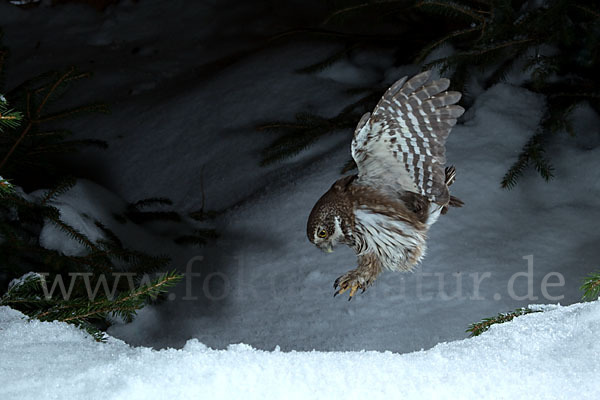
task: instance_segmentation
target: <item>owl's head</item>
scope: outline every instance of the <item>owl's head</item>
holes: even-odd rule
[[[335,246],[340,243],[345,243],[346,240],[342,226],[345,213],[340,207],[344,204],[339,198],[339,194],[335,187],[333,187],[320,198],[313,208],[308,219],[307,228],[307,235],[309,240],[323,251],[328,253],[332,252]]]

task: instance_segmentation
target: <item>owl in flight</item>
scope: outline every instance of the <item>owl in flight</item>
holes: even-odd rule
[[[358,168],[358,174],[341,178],[318,200],[310,214],[307,225],[308,240],[324,251],[331,252],[336,244],[346,244],[356,251],[358,259],[358,267],[339,277],[334,284],[334,296],[349,290],[349,301],[360,288],[364,292],[384,269],[395,271],[411,271],[425,254],[428,228],[451,206],[459,207],[464,203],[449,194],[449,187],[455,179],[455,167],[445,167],[445,142],[450,131],[465,110],[457,104],[462,95],[458,92],[446,91],[451,81],[444,78],[429,82],[431,71],[426,71],[409,79],[405,77],[394,83],[385,93],[373,111],[362,116],[355,131],[351,146],[352,156]]]

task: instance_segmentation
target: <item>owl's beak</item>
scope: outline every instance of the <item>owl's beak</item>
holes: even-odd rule
[[[322,251],[328,253],[332,253],[334,251],[332,245],[328,243],[321,246],[319,246]]]

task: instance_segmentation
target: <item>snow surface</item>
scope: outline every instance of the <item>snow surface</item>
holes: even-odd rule
[[[87,334],[66,323],[27,321],[22,314],[7,307],[0,307],[0,396],[3,400],[50,399],[188,399],[196,398],[219,399],[328,399],[340,397],[379,399],[473,399],[478,398],[513,399],[597,399],[600,367],[595,361],[600,349],[597,333],[600,329],[600,301],[557,308],[541,313],[522,316],[508,323],[492,326],[489,331],[475,338],[440,344],[429,350],[405,354],[386,352],[305,352],[261,351],[244,344],[231,345],[225,350],[212,350],[195,339],[189,340],[182,349],[153,350],[145,347],[132,347],[118,339],[110,338],[106,344],[94,342]]]
[[[330,116],[352,101],[343,92],[350,87],[386,83],[417,71],[417,66],[391,66],[391,60],[374,51],[361,53],[318,74],[299,74],[294,71],[322,59],[336,48],[334,44],[304,41],[269,46],[208,74],[205,67],[220,57],[263,44],[265,37],[299,23],[275,14],[267,2],[258,5],[220,1],[197,2],[146,0],[135,4],[126,0],[100,14],[80,4],[22,10],[0,1],[0,24],[11,53],[5,77],[9,87],[46,70],[73,65],[95,72],[94,78],[79,86],[69,98],[76,102],[104,100],[112,104],[112,115],[87,116],[71,123],[79,138],[94,137],[109,141],[108,151],[88,151],[74,161],[80,170],[102,185],[83,180],[54,202],[65,220],[94,237],[102,235],[93,224],[94,217],[118,233],[125,244],[141,250],[172,255],[174,268],[196,272],[173,290],[167,302],[143,309],[134,323],[113,325],[108,333],[133,345],[180,348],[193,338],[215,349],[242,342],[261,349],[344,351],[376,350],[403,353],[466,337],[465,328],[474,321],[535,302],[570,304],[579,300],[581,278],[599,267],[600,173],[600,132],[598,118],[585,106],[577,110],[576,132],[592,132],[577,138],[556,135],[547,151],[556,168],[556,179],[548,185],[530,170],[512,192],[501,189],[498,184],[539,122],[544,103],[541,98],[508,82],[485,90],[479,88],[474,103],[448,138],[447,158],[459,171],[452,192],[467,204],[461,209],[453,209],[431,228],[428,255],[414,274],[384,273],[370,290],[350,302],[332,296],[334,279],[356,265],[353,251],[342,247],[332,255],[323,255],[305,239],[305,221],[315,201],[339,176],[340,167],[348,160],[351,132],[334,133],[295,158],[259,169],[259,153],[275,136],[255,131],[253,126],[268,120],[290,120],[297,111],[309,110]],[[127,203],[154,196],[169,196],[179,211],[197,211],[205,197],[207,208],[226,211],[214,222],[221,238],[202,249],[173,245],[173,234],[187,233],[191,224],[118,225],[110,215],[122,212]],[[48,224],[41,233],[43,245],[77,255],[81,249]],[[331,389],[344,395],[344,385],[338,382]],[[534,256],[529,270],[528,255]]]

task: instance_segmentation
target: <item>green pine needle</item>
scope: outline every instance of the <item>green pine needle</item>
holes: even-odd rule
[[[0,196],[1,196],[5,194],[13,194],[14,192],[14,186],[7,180],[0,176]]]
[[[547,181],[553,177],[553,167],[549,163],[544,156],[544,152],[543,141],[545,136],[543,132],[538,132],[530,138],[519,155],[516,162],[513,164],[503,178],[501,184],[502,188],[510,189],[514,188],[518,180],[523,174],[527,166],[532,164],[541,176]]]
[[[584,292],[583,300],[594,300],[599,298],[600,292],[600,272],[596,272],[591,274],[585,278],[584,277],[584,282],[580,289]]]
[[[474,323],[470,325],[466,332],[470,332],[471,337],[477,336],[486,331],[493,325],[510,321],[516,317],[527,314],[539,312],[542,312],[542,310],[535,310],[528,308],[519,308],[514,311],[506,313],[501,313],[496,316],[482,319],[480,322]]]
[[[70,190],[76,183],[76,179],[72,177],[65,178],[57,185],[52,189],[47,192],[42,199],[40,204],[45,205],[54,200],[58,197]]]
[[[165,293],[182,279],[182,275],[173,271],[164,274],[147,284],[120,294],[113,300],[100,296],[91,301],[84,297],[73,298],[68,300],[53,297],[49,298],[42,295],[41,276],[36,274],[28,274],[21,283],[13,286],[0,299],[0,305],[13,307],[20,310],[30,317],[43,321],[58,321],[73,324],[89,332],[97,341],[104,340],[105,334],[97,327],[96,322],[103,321],[111,314],[122,318],[127,321],[131,321],[135,317],[136,311],[144,307],[148,302],[156,299],[160,294]]]

